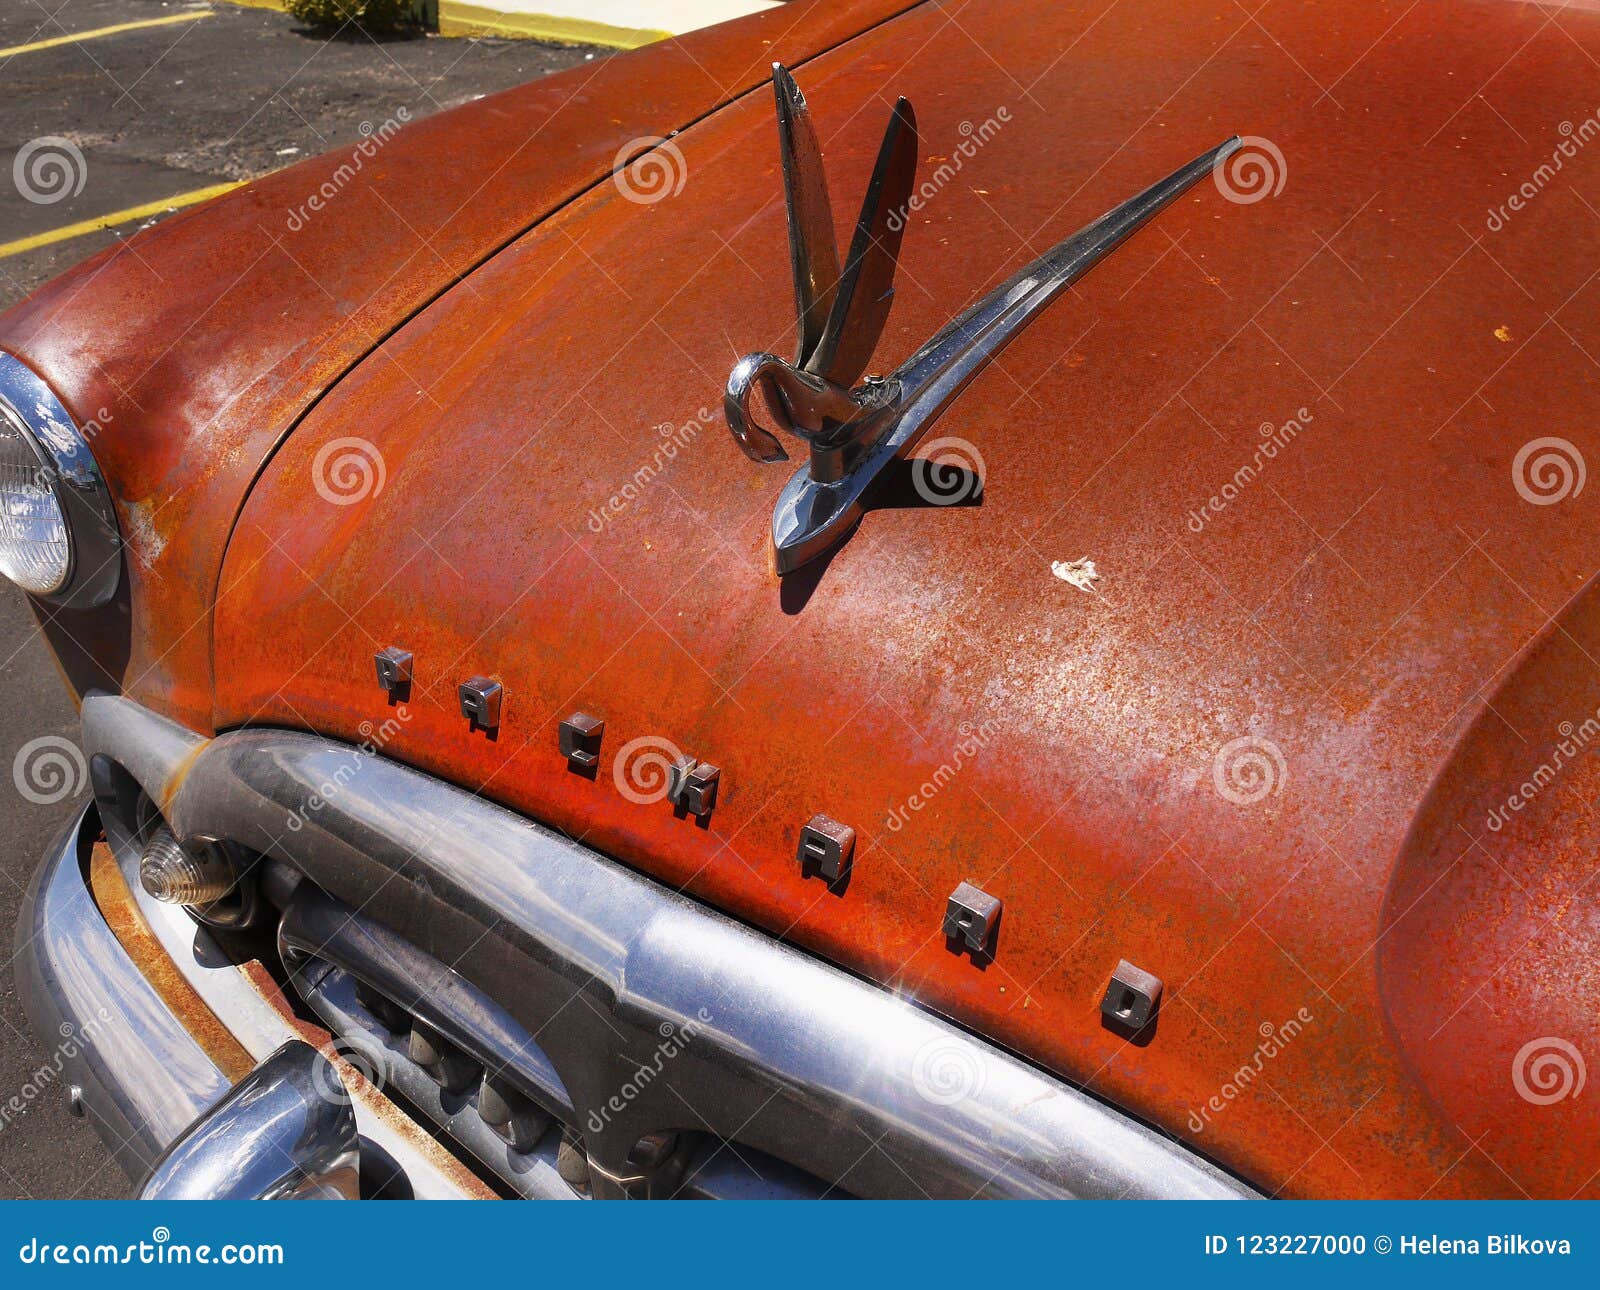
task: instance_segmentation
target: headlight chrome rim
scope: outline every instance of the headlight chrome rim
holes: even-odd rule
[[[48,593],[27,592],[37,598],[67,608],[82,609],[103,605],[115,595],[121,576],[121,539],[110,495],[84,434],[69,412],[43,380],[17,358],[0,351],[0,413],[32,447],[64,519],[67,534],[68,562],[66,574],[56,589]]]

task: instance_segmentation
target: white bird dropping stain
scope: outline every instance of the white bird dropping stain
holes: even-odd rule
[[[1094,592],[1096,583],[1100,575],[1092,559],[1086,557],[1071,561],[1056,561],[1051,564],[1051,571],[1057,578],[1085,592]]]

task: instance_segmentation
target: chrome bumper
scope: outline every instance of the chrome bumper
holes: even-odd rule
[[[421,773],[320,737],[276,731],[241,731],[205,740],[121,698],[90,696],[83,708],[83,730],[112,843],[116,845],[117,782],[138,787],[181,838],[225,838],[288,864],[300,880],[370,923],[364,939],[395,963],[420,946],[442,977],[405,1006],[488,1068],[517,1080],[518,1066],[470,1046],[488,1021],[530,1037],[518,1043],[556,1073],[568,1104],[555,1112],[582,1141],[596,1196],[663,1194],[630,1153],[650,1135],[689,1128],[711,1140],[766,1154],[847,1195],[1246,1198],[1252,1190],[1171,1140],[914,1005],[704,908],[549,830]],[[158,928],[184,975],[259,1061],[268,1042],[221,966],[182,950],[182,931]],[[289,923],[310,913],[292,900],[280,934],[293,975],[335,980],[342,971],[384,987],[364,963],[339,962],[333,935],[296,936]],[[215,1069],[192,1076],[180,1065],[180,1088],[196,1087],[152,1122],[142,1103],[117,1117],[117,1131],[139,1124],[147,1148],[176,1133],[217,1090]],[[166,1026],[137,1066],[137,1082],[171,1086],[167,1041],[181,1053],[184,1039]],[[449,996],[478,1001],[473,1016],[428,1015]],[[476,1114],[470,1093],[451,1102],[450,1115]],[[108,1060],[100,1083],[122,1084],[123,1068]],[[539,1102],[538,1080],[528,1079],[521,1091]],[[151,923],[176,912],[155,906]],[[53,1012],[34,1017],[47,1033]]]
[[[360,1195],[359,1134],[349,1098],[329,1060],[303,1041],[291,1041],[267,1058],[190,1127],[157,1162],[141,1191],[142,1199],[358,1199]]]
[[[63,1091],[88,1118],[129,1176],[141,1179],[191,1123],[229,1092],[230,1082],[151,985],[117,939],[96,906],[85,877],[88,849],[100,826],[92,803],[57,837],[25,898],[17,929],[16,974],[25,1010],[43,1046],[52,1050],[43,1071],[58,1072]]]
[[[235,1086],[147,977],[103,917],[87,882],[87,858],[102,829],[96,806],[89,803],[53,843],[25,895],[16,935],[15,971],[24,1009],[48,1056],[32,1080],[43,1091],[52,1084],[86,1117],[130,1179],[150,1197],[192,1196],[355,1195],[355,1142],[358,1135],[364,1154],[383,1161],[382,1181],[391,1193],[431,1198],[479,1197],[488,1193],[478,1182],[381,1096],[330,1065],[219,950],[209,934],[180,911],[156,904],[135,890],[140,912],[188,985],[197,991],[257,1066]]]

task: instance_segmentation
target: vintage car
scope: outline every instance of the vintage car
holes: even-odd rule
[[[373,134],[171,218],[83,264],[0,318],[3,570],[26,591],[80,705],[91,801],[44,859],[18,931],[17,975],[37,1034],[64,1043],[69,1093],[147,1196],[1448,1197],[1595,1195],[1600,1101],[1582,1087],[1600,1042],[1594,736],[1600,733],[1599,489],[1583,489],[1600,379],[1598,12],[1479,0],[1411,6],[1116,4],[797,2]]]

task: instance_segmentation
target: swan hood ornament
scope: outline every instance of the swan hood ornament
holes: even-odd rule
[[[741,358],[728,377],[724,414],[736,442],[751,459],[765,464],[789,459],[775,429],[809,445],[809,463],[787,481],[772,517],[772,537],[777,573],[788,574],[833,548],[861,517],[863,498],[886,467],[909,454],[956,395],[1047,304],[1240,146],[1238,137],[1228,139],[1064,240],[952,320],[888,376],[863,376],[889,315],[900,242],[915,180],[918,136],[912,105],[901,97],[891,114],[844,264],[839,265],[831,206],[818,142],[805,98],[787,68],[774,63],[773,76],[797,316],[797,353],[792,363],[766,351]],[[751,411],[756,393],[770,421],[764,425]]]

